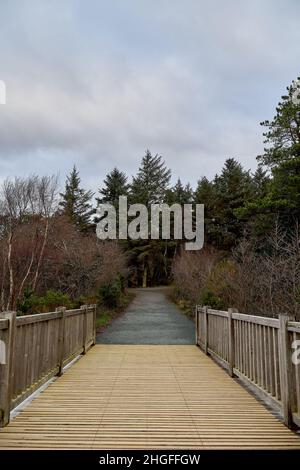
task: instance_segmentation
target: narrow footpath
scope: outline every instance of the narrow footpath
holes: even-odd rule
[[[168,300],[167,296],[168,288],[148,288],[146,289],[134,289],[136,297],[121,317],[117,319],[101,333],[97,337],[97,343],[102,344],[139,344],[180,345],[195,344],[195,331],[193,321],[184,315],[175,304]]]

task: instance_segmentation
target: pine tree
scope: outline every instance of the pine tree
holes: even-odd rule
[[[257,203],[256,208],[258,213],[272,213],[274,217],[288,229],[300,220],[300,86],[299,77],[297,81],[292,83],[287,89],[287,95],[283,96],[281,101],[276,108],[276,114],[272,121],[265,121],[261,124],[269,129],[264,134],[266,146],[264,154],[258,157],[259,162],[271,170],[273,179],[269,185],[269,193]]]
[[[132,202],[143,204],[148,206],[154,203],[161,203],[165,201],[166,193],[171,177],[171,171],[165,167],[165,163],[159,155],[152,156],[149,150],[147,150],[145,155],[143,158],[137,174],[133,179],[131,187],[131,198]]]
[[[112,204],[116,208],[118,208],[119,196],[124,196],[128,195],[129,186],[127,183],[127,177],[125,173],[119,170],[115,167],[111,172],[107,174],[104,180],[104,184],[102,188],[99,188],[100,197],[96,198],[97,203],[108,203]]]
[[[270,182],[270,178],[266,170],[263,169],[262,166],[259,166],[253,175],[252,180],[253,190],[253,194],[255,198],[261,198],[265,197],[268,191],[269,184]]]
[[[210,182],[206,177],[202,177],[198,182],[197,185],[194,198],[196,203],[200,204],[204,204],[207,212],[207,215],[212,215],[213,208],[215,203],[216,194],[215,192],[215,188],[213,182]]]
[[[81,180],[75,164],[69,176],[67,176],[64,193],[60,193],[61,199],[59,205],[61,214],[69,218],[80,231],[85,232],[88,230],[91,225],[90,219],[95,210],[92,207],[91,200],[93,196],[93,191],[87,191],[80,187]]]
[[[265,138],[264,143],[268,145],[264,150],[264,154],[257,157],[258,161],[269,168],[275,168],[283,163],[299,156],[300,152],[300,92],[300,76],[297,81],[292,83],[287,89],[288,95],[282,96],[282,100],[278,105],[276,109],[276,114],[272,121],[266,120],[260,124],[269,129],[263,134]]]
[[[193,201],[193,190],[190,184],[189,183],[184,186],[181,181],[179,177],[175,185],[171,188],[166,191],[166,203],[170,205],[174,204],[175,203],[183,205],[184,204],[192,203]]]
[[[130,192],[130,203],[137,203],[146,205],[149,208],[150,204],[166,202],[168,186],[171,178],[171,171],[167,169],[161,156],[155,155],[153,157],[148,149],[143,158],[137,174],[133,179]],[[153,284],[158,283],[167,278],[168,265],[168,242],[160,240],[137,240],[137,241],[127,241],[127,251],[129,258],[137,273],[143,286],[146,287],[148,283]],[[151,213],[149,209],[149,218]]]
[[[237,216],[236,212],[239,208],[243,207],[251,195],[251,177],[248,171],[243,170],[242,166],[235,159],[231,158],[225,161],[225,164],[220,175],[216,175],[214,180],[215,192],[215,216],[213,222],[213,236],[217,245],[223,248],[228,248],[232,247],[243,233],[244,224],[242,220]]]
[[[205,231],[206,235],[205,239],[207,243],[212,243],[214,239],[216,210],[215,212],[216,202],[216,191],[215,187],[214,182],[209,181],[206,177],[203,177],[198,181],[194,196],[194,202],[197,204],[204,204],[205,224]]]

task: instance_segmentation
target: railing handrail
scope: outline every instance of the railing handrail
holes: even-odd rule
[[[233,319],[240,319],[247,322],[260,324],[277,328],[279,328],[279,319],[277,318],[265,316],[245,314],[237,311],[231,314]],[[207,308],[207,313],[211,315],[227,317],[228,319],[228,311],[224,310],[219,310],[215,309]],[[289,328],[293,328],[300,331],[300,322],[292,321],[294,320],[289,320],[288,325]],[[205,307],[197,305],[196,307],[198,312],[202,312]]]

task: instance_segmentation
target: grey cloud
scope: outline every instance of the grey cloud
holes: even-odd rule
[[[174,174],[194,183],[202,175],[213,176],[221,167],[225,158],[232,155],[237,158],[248,168],[256,168],[255,157],[264,147],[259,121],[272,116],[278,100],[291,80],[298,75],[300,31],[297,23],[300,11],[299,2],[292,1],[239,2],[231,0],[227,2],[171,1],[154,2],[128,0],[120,2],[72,1],[59,2],[2,0],[0,26],[0,78],[7,82],[7,105],[0,107],[0,177],[34,171],[65,174],[74,162],[78,164],[85,182],[95,189],[114,164],[133,175],[146,148],[163,155]]]

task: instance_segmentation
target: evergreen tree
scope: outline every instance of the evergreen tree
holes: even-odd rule
[[[261,231],[265,233],[273,228],[275,223],[279,224],[283,230],[288,232],[294,229],[295,225],[298,225],[300,220],[300,155],[282,162],[272,169],[272,178],[268,186],[268,191],[264,197],[256,199],[251,203],[247,204],[245,209],[249,213],[255,214],[256,218],[264,222]]]
[[[74,166],[69,176],[67,176],[64,193],[60,193],[61,199],[59,205],[61,214],[69,218],[80,231],[85,232],[88,230],[91,225],[90,221],[91,217],[94,212],[91,202],[93,195],[93,191],[87,191],[80,187],[80,181],[79,173],[74,164]]]
[[[183,203],[193,203],[194,199],[194,192],[192,186],[191,187],[190,183],[187,183],[184,188],[184,192],[183,197],[182,199]]]
[[[216,244],[222,248],[228,248],[232,247],[243,233],[244,223],[236,214],[236,210],[244,206],[246,202],[251,196],[251,177],[248,171],[243,170],[242,166],[235,159],[231,158],[225,161],[225,164],[220,175],[216,175],[214,180],[215,192],[215,205],[212,235]]]
[[[171,176],[171,171],[167,169],[161,156],[155,155],[153,157],[148,149],[143,158],[137,174],[133,179],[130,192],[130,203],[137,203],[146,205],[148,209],[151,204],[166,202],[167,198],[168,188]],[[127,253],[138,278],[140,283],[145,287],[149,284],[156,284],[162,282],[167,278],[168,265],[169,256],[168,253],[168,241],[162,240],[139,240],[133,241],[127,240]],[[149,220],[151,214],[149,209]]]
[[[270,204],[272,204],[273,208],[278,214],[283,225],[288,228],[295,224],[299,223],[300,219],[300,152],[299,155],[287,161],[285,161],[273,169],[273,179],[269,196]]]
[[[265,149],[265,153],[258,157],[259,162],[271,170],[273,178],[269,186],[269,191],[264,198],[257,202],[255,209],[260,213],[272,213],[276,219],[284,225],[286,229],[299,222],[300,218],[300,98],[300,87],[298,78],[298,82],[294,82],[287,89],[287,95],[282,96],[282,100],[278,105],[276,109],[276,114],[272,121],[265,121],[261,124],[269,129],[264,133],[265,141],[268,145]]]
[[[148,205],[155,203],[161,203],[165,201],[166,193],[171,177],[171,171],[165,167],[165,163],[159,155],[152,156],[149,150],[147,150],[145,155],[143,158],[137,174],[133,179],[131,187],[131,198],[132,202]]]
[[[272,229],[273,223],[273,216],[269,214],[269,210],[264,210],[263,205],[268,198],[270,193],[271,179],[266,170],[265,171],[260,165],[252,176],[251,183],[251,190],[243,206],[236,209],[234,213],[244,225],[248,232],[252,234],[252,236],[259,237],[263,236]]]
[[[210,182],[206,177],[203,177],[198,181],[194,196],[194,202],[197,204],[204,204],[205,224],[206,243],[212,243],[214,238],[215,227],[215,223],[216,211],[215,212],[216,204],[216,191],[215,187],[214,182]]]
[[[269,185],[270,181],[270,176],[266,173],[268,172],[261,167],[263,166],[259,166],[255,172],[252,177],[253,195],[256,198],[261,198],[265,197],[268,192]]]
[[[177,182],[173,188],[174,202],[182,205],[185,204],[192,203],[193,201],[193,190],[190,184],[188,182],[184,187],[182,184],[180,178],[178,178]]]
[[[299,156],[300,134],[300,76],[297,81],[292,83],[287,89],[287,95],[282,96],[282,100],[278,105],[276,109],[276,114],[272,121],[266,120],[260,124],[268,129],[264,134],[266,147],[263,155],[258,156],[258,161],[269,168],[275,168],[283,163]]]
[[[166,195],[165,201],[170,207],[174,204],[180,204],[182,207],[182,227],[184,227],[184,223],[183,216],[184,216],[183,207],[184,204],[192,204],[194,197],[193,190],[190,184],[188,183],[184,186],[179,177],[176,183],[172,188],[167,190]],[[173,259],[176,255],[179,250],[179,248],[185,241],[184,239],[180,240],[174,239],[174,215],[172,212],[170,215],[170,231],[171,237],[169,241],[164,241],[165,245],[164,250],[168,253],[168,257]],[[169,275],[171,270],[167,269]],[[170,264],[167,261],[165,264],[166,265]]]
[[[102,188],[99,188],[100,197],[96,198],[97,203],[109,203],[113,205],[118,209],[119,196],[124,196],[128,195],[129,186],[127,183],[127,177],[125,173],[119,170],[115,167],[111,172],[107,174],[104,180],[104,184]]]
[[[264,134],[266,146],[264,154],[257,157],[260,165],[253,177],[253,183],[254,197],[247,201],[244,207],[237,211],[240,218],[247,218],[258,234],[263,235],[271,231],[275,222],[280,224],[285,230],[289,230],[296,223],[300,221],[300,102],[294,99],[300,91],[300,87],[296,82],[287,88],[288,93],[283,97],[276,109],[276,114],[272,121],[265,121],[260,124],[268,129]],[[268,170],[271,176],[266,175]]]
[[[190,184],[189,183],[184,186],[183,185],[179,177],[175,185],[171,188],[166,191],[166,204],[167,202],[170,206],[171,205],[175,203],[182,204],[180,205],[191,203],[193,202],[193,190]]]

